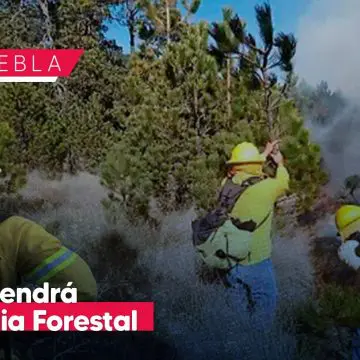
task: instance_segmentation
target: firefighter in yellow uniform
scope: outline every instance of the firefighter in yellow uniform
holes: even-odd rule
[[[11,216],[0,223],[0,284],[1,288],[7,287],[14,288],[19,285],[19,279],[36,286],[41,286],[44,282],[48,282],[51,288],[65,288],[70,281],[73,287],[77,289],[77,301],[95,301],[97,294],[97,286],[96,281],[88,265],[79,255],[67,248],[55,237],[49,233],[41,226],[32,221],[19,216]]]
[[[360,273],[360,206],[352,205],[343,205],[337,212],[335,218],[336,226],[342,241],[342,245],[339,247],[338,254],[340,259],[353,269]],[[360,328],[354,329],[354,333],[352,345],[352,360],[360,360]]]
[[[257,226],[254,232],[247,261],[239,263],[228,272],[227,279],[236,300],[240,303],[247,303],[257,310],[260,329],[269,327],[275,315],[277,300],[277,290],[275,274],[271,258],[272,252],[272,240],[271,233],[274,210],[274,206],[278,198],[286,193],[289,188],[289,174],[284,164],[283,157],[278,147],[279,141],[268,143],[262,155],[254,144],[246,142],[241,143],[234,148],[230,159],[227,163],[229,169],[227,178],[230,178],[233,183],[240,184],[253,177],[259,177],[261,181],[250,186],[237,201],[231,212],[231,216],[242,221],[255,221]],[[276,165],[276,172],[274,177],[267,177],[263,170],[265,162],[270,157]],[[252,324],[256,327],[254,318]]]
[[[49,283],[50,288],[65,288],[70,281],[73,284],[70,286],[77,289],[77,301],[96,301],[97,293],[97,286],[96,281],[88,265],[79,255],[62,245],[60,241],[49,233],[41,226],[32,221],[19,216],[11,216],[0,219],[0,288],[16,288],[23,281],[29,285],[42,286],[45,282]],[[11,338],[9,333],[3,332],[0,338],[0,348],[2,348],[2,352],[0,352],[0,358],[5,360],[16,359],[11,344]]]

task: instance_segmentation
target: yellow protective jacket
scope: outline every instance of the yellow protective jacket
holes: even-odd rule
[[[248,264],[255,264],[271,257],[272,247],[271,235],[273,215],[273,211],[276,200],[288,190],[289,186],[289,175],[287,170],[283,165],[279,165],[275,178],[268,178],[249,187],[244,192],[236,203],[231,214],[233,218],[238,218],[242,221],[253,220],[258,224],[265,219],[267,215],[271,212],[271,214],[267,219],[254,233],[251,246],[251,255]],[[233,183],[240,184],[246,179],[255,176],[244,172],[238,172],[232,179]]]
[[[19,278],[26,282],[41,286],[45,282],[49,282],[50,287],[55,287],[64,288],[68,282],[73,282],[72,286],[77,288],[78,292],[78,301],[91,301],[96,299],[97,289],[96,282],[91,271],[85,261],[75,253],[64,247],[58,239],[50,234],[41,226],[29,220],[19,216],[12,216],[0,223],[0,288],[9,287],[13,288],[17,286]]]

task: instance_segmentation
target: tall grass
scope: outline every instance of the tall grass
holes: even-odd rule
[[[41,359],[73,359],[78,358],[99,359],[105,357],[109,359],[212,359],[244,359],[248,360],[297,359],[298,354],[294,323],[294,315],[298,306],[311,296],[312,281],[311,268],[308,256],[308,235],[300,230],[293,231],[291,236],[275,236],[273,257],[277,276],[280,295],[278,320],[273,327],[262,334],[253,330],[246,312],[233,307],[227,292],[221,283],[206,283],[199,278],[199,264],[190,241],[190,223],[195,214],[192,210],[175,213],[163,218],[160,229],[155,231],[144,225],[131,225],[121,213],[116,214],[116,221],[110,222],[101,203],[107,192],[100,186],[97,178],[88,174],[81,174],[76,177],[66,177],[61,181],[46,181],[34,173],[22,194],[29,204],[44,198],[44,203],[36,208],[22,205],[15,210],[37,221],[60,238],[65,244],[78,251],[90,264],[99,282],[100,292],[102,300],[135,301],[152,300],[156,305],[156,330],[154,334],[87,334],[53,335],[42,339],[42,343],[37,343],[29,336],[19,345],[19,351],[28,358]],[[303,353],[302,359],[313,359],[308,351]]]

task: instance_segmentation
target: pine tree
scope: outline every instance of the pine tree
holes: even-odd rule
[[[152,1],[147,11],[139,11],[144,20],[138,34],[146,40],[142,49],[125,59],[120,49],[104,37],[105,30],[104,21],[110,17],[110,6],[119,5],[119,1],[84,0],[73,2],[69,0],[50,2],[41,0],[26,2],[9,2],[1,8],[1,47],[25,47],[84,48],[85,52],[69,79],[59,79],[55,84],[1,84],[0,122],[4,128],[8,145],[0,160],[4,175],[13,179],[2,190],[17,188],[24,170],[39,169],[50,173],[75,172],[79,170],[98,171],[98,165],[105,160],[102,170],[103,181],[132,216],[151,217],[149,203],[155,199],[162,210],[167,211],[194,204],[201,209],[207,209],[214,204],[218,187],[224,172],[224,164],[234,146],[245,139],[258,145],[265,144],[269,140],[268,112],[264,104],[264,86],[249,87],[249,80],[261,77],[265,49],[257,48],[245,30],[245,22],[231,12],[225,10],[223,22],[210,28],[204,23],[189,25],[188,19],[200,6],[200,1],[181,1],[186,13],[181,13],[176,2]],[[292,183],[292,191],[299,193],[301,207],[309,207],[315,198],[324,177],[319,168],[319,149],[312,144],[292,100],[282,94],[278,83],[271,87],[273,101],[278,101],[275,126],[279,126]],[[285,72],[291,73],[291,56],[294,43],[291,36],[282,36],[283,46],[274,40],[273,47]],[[209,53],[209,33],[216,41],[216,46]],[[268,9],[264,7],[265,17],[269,23]]]
[[[216,57],[220,65],[222,67],[225,60],[226,64],[227,99],[228,115],[229,119],[232,117],[232,105],[231,88],[234,57],[238,58],[242,50],[241,47],[244,44],[246,35],[245,30],[245,22],[240,19],[238,15],[234,15],[233,11],[229,8],[223,8],[223,23],[213,23],[209,33],[215,41],[215,45],[210,45],[210,53]]]
[[[13,155],[16,162],[26,164],[28,169],[40,168],[53,173],[67,170],[74,172],[80,169],[94,169],[105,154],[107,146],[110,146],[114,133],[121,125],[112,114],[114,96],[124,70],[122,62],[117,55],[121,55],[120,51],[104,40],[103,27],[102,23],[108,14],[107,5],[97,1],[80,1],[75,3],[71,1],[48,2],[42,1],[20,2],[4,8],[0,26],[5,35],[0,40],[2,47],[25,47],[84,48],[85,52],[69,79],[60,79],[54,84],[1,84],[0,93],[4,102],[0,105],[1,111],[0,119],[7,122],[15,132],[18,145]]]
[[[140,0],[140,3],[145,12],[146,17],[141,24],[139,33],[140,39],[144,41],[143,46],[143,50],[149,47],[156,51],[156,53],[160,54],[165,45],[169,45],[172,41],[180,41],[183,32],[186,31],[189,18],[197,12],[200,6],[201,0],[191,0],[189,3],[188,0],[182,0],[181,2],[186,12],[184,17],[178,7],[178,0]]]
[[[136,40],[138,33],[138,29],[141,23],[145,21],[143,14],[141,3],[139,0],[125,0],[113,8],[109,17],[110,22],[114,21],[121,26],[126,27],[128,31],[129,37],[130,52],[134,53],[136,49]]]
[[[134,58],[131,64],[129,75],[124,83],[126,96],[118,110],[118,116],[125,121],[126,131],[119,144],[110,154],[103,170],[104,181],[121,199],[126,207],[130,208],[132,204],[136,211],[147,213],[149,201],[153,198],[158,199],[162,210],[171,210],[190,204],[195,200],[203,204],[213,199],[207,195],[215,191],[218,181],[218,168],[215,164],[220,163],[216,149],[212,148],[213,142],[212,138],[224,127],[224,104],[222,100],[224,89],[218,75],[217,65],[213,57],[207,54],[207,43],[208,37],[206,23],[190,28],[180,43],[173,43],[161,58],[151,62],[144,59]]]
[[[122,86],[122,99],[118,101],[116,116],[123,121],[125,130],[120,141],[109,154],[102,170],[103,181],[113,192],[112,196],[120,201],[132,218],[150,216],[149,201],[156,199],[162,211],[168,211],[195,204],[199,209],[208,209],[215,203],[217,190],[224,172],[224,164],[234,146],[243,140],[252,141],[256,144],[266,144],[269,135],[265,114],[261,105],[262,90],[248,91],[244,79],[235,78],[232,90],[234,115],[228,119],[226,98],[228,89],[226,80],[221,78],[217,61],[208,51],[208,28],[205,23],[194,26],[189,26],[181,41],[170,44],[162,56],[158,58],[147,59],[136,56],[131,59],[130,71]],[[309,136],[292,101],[283,99],[279,106],[279,119],[283,124],[284,141],[283,148],[292,180],[292,191],[300,194],[299,207],[305,208],[311,205],[324,179],[319,167],[320,157],[319,149],[309,141]]]
[[[255,6],[256,17],[263,46],[259,47],[254,36],[248,34],[246,44],[249,50],[242,58],[244,67],[252,69],[253,79],[253,84],[263,90],[264,96],[264,110],[266,114],[267,123],[271,139],[279,136],[279,130],[275,129],[276,123],[276,116],[281,100],[285,94],[293,72],[293,66],[292,61],[295,55],[297,42],[293,34],[285,34],[282,32],[276,35],[274,30],[271,6],[267,3]],[[275,69],[279,69],[285,73],[286,79],[280,89],[277,85],[278,81],[277,77],[274,71]]]
[[[311,142],[309,130],[306,129],[298,111],[295,107],[293,100],[286,100],[281,103],[279,109],[278,120],[282,125],[283,133],[281,149],[286,159],[286,166],[289,170],[290,176],[290,187],[291,193],[295,193],[298,198],[297,206],[300,212],[306,211],[310,210],[316,199],[322,186],[328,181],[328,176],[322,168],[321,163],[322,158],[319,146]]]

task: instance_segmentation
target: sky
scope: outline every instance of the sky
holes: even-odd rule
[[[297,53],[295,59],[295,70],[298,75],[312,85],[316,85],[322,80],[326,80],[332,90],[341,89],[347,96],[357,98],[360,102],[360,73],[358,69],[360,62],[360,46],[354,45],[354,35],[360,34],[360,0],[270,0],[273,12],[275,31],[293,32],[298,40]],[[251,0],[203,0],[200,9],[193,20],[205,20],[209,22],[221,20],[222,16],[222,8],[226,6],[233,8],[248,24],[248,29],[252,34],[257,34],[254,6],[263,1]],[[128,35],[126,29],[116,24],[109,25],[108,37],[115,39],[127,52],[128,48]]]
[[[254,0],[202,0],[202,2],[198,12],[194,18],[194,20],[205,20],[209,22],[216,21],[220,21],[222,18],[222,7],[230,7],[241,17],[247,22],[249,32],[256,33],[256,22],[254,8],[255,5],[261,3],[261,2]],[[306,6],[310,0],[271,0],[270,3],[273,9],[274,21],[276,27],[286,32],[293,32],[296,26],[296,22],[301,13],[303,13]],[[116,39],[119,45],[123,46],[126,52],[128,49],[128,35],[126,30],[117,24],[109,25],[109,30],[107,34],[108,38]]]

